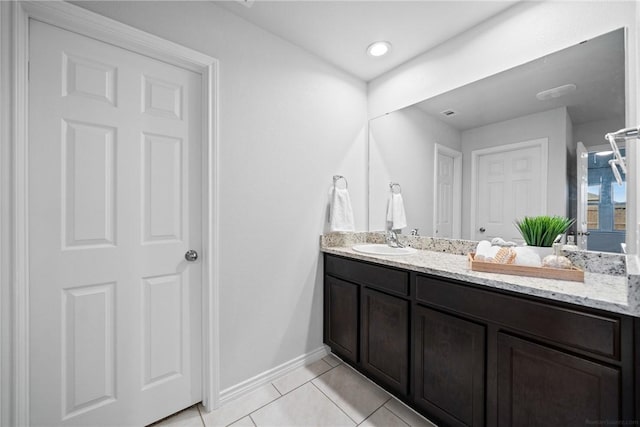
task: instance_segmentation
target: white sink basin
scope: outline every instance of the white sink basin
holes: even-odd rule
[[[417,250],[413,248],[409,247],[399,248],[391,247],[385,244],[362,244],[358,245],[355,245],[351,248],[355,251],[360,253],[376,255],[393,256],[399,256],[412,254],[417,252]]]

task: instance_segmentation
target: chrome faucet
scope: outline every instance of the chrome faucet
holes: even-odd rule
[[[385,241],[390,247],[401,248],[405,247],[406,246],[401,243],[400,242],[397,234],[394,230],[390,229],[387,232],[387,233]]]

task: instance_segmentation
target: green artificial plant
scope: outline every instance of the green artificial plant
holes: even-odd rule
[[[559,234],[563,234],[574,224],[575,220],[560,216],[545,216],[525,217],[521,220],[516,220],[515,224],[527,245],[530,246],[551,247],[554,241]]]

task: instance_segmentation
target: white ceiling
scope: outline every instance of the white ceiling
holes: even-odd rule
[[[318,56],[364,81],[369,81],[508,8],[519,0],[508,0],[491,1],[485,0],[449,1],[418,0],[408,1],[395,0],[379,1],[352,0],[348,1],[293,1],[247,0],[244,5],[242,0],[213,0],[218,5],[254,24]],[[392,52],[385,57],[374,58],[367,55],[366,47],[377,40],[386,40],[392,44]]]

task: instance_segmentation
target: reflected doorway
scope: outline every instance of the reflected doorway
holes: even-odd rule
[[[613,252],[619,253],[623,250],[621,244],[625,242],[626,230],[626,175],[622,174],[623,184],[617,183],[608,161],[613,159],[613,154],[610,150],[590,148],[588,155],[588,169],[586,207],[587,213],[586,217],[589,236],[587,243],[587,249],[592,251]],[[625,150],[621,148],[621,154],[625,156]]]

